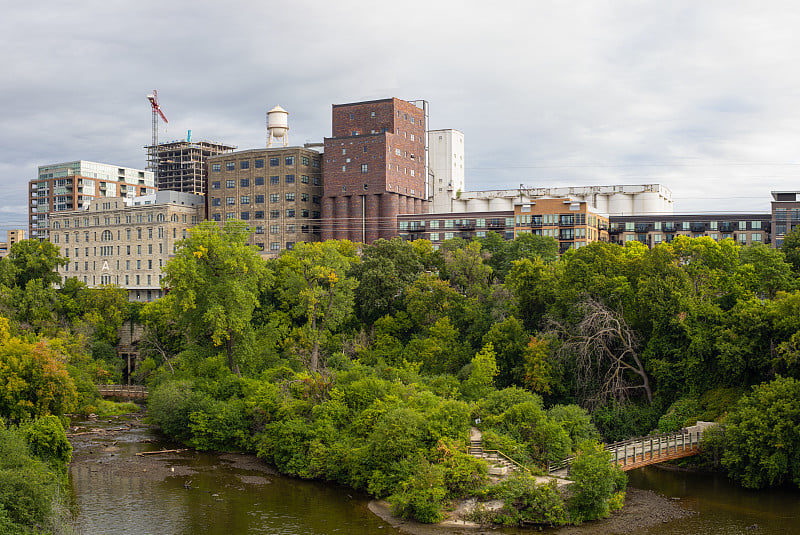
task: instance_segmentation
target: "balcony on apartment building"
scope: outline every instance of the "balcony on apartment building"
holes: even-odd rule
[[[488,219],[487,218],[486,223],[488,229],[505,229],[505,220],[503,219]]]

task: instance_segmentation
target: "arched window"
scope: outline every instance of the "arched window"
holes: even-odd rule
[[[163,213],[159,213],[157,216],[157,221],[159,222],[163,222],[165,219],[165,217]]]
[[[113,240],[113,235],[111,231],[110,230],[106,230],[102,232],[101,237],[101,241],[109,241]]]

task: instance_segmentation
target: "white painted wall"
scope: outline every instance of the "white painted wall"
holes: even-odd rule
[[[429,169],[431,174],[430,195],[432,200],[431,209],[433,213],[442,213],[451,212],[451,201],[464,191],[465,185],[464,159],[465,155],[464,144],[464,134],[458,130],[450,129],[428,131],[429,149]]]

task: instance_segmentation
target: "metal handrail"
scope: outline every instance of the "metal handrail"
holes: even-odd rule
[[[528,474],[531,474],[531,470],[527,467],[498,450],[485,450],[484,448],[483,453],[495,453],[511,463],[517,467],[528,472]]]

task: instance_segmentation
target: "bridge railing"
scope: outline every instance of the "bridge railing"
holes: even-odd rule
[[[613,453],[611,462],[624,468],[632,465],[646,463],[661,459],[673,458],[678,455],[699,449],[702,436],[702,430],[682,430],[678,432],[649,435],[617,442],[605,445],[604,449]],[[574,454],[556,463],[548,463],[548,472],[551,473],[569,469],[575,458]]]
[[[127,385],[105,384],[98,384],[97,387],[101,395],[113,396],[117,395],[121,397],[127,396],[134,397],[146,397],[148,393],[146,387],[138,385]]]

